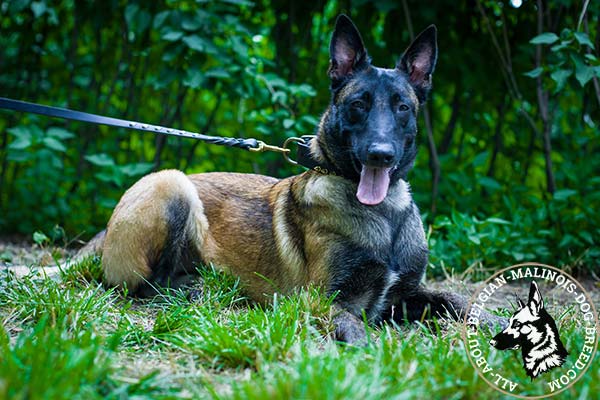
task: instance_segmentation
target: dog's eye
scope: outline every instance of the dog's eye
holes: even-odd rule
[[[407,136],[405,140],[405,146],[407,146],[407,147],[413,144],[415,137],[413,136]]]
[[[409,110],[410,109],[408,105],[404,104],[400,104],[398,107],[398,110],[404,112]]]
[[[362,110],[366,109],[366,105],[364,101],[360,100],[355,100],[351,102],[351,107],[358,110]]]

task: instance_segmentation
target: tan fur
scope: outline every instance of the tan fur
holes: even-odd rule
[[[121,287],[125,285],[131,290],[136,289],[143,280],[149,278],[151,271],[150,267],[158,258],[165,241],[167,232],[164,217],[164,209],[170,200],[177,196],[181,196],[192,205],[192,211],[188,225],[188,231],[195,239],[199,249],[204,247],[205,237],[208,230],[208,224],[203,213],[203,207],[194,186],[182,172],[173,170],[165,170],[145,176],[124,193],[108,224],[103,248],[102,261],[104,268],[104,279],[107,284]]]
[[[192,210],[186,229],[195,239],[202,263],[211,263],[232,273],[240,278],[249,296],[256,301],[263,302],[274,292],[288,293],[296,288],[312,283],[318,285],[328,283],[331,245],[341,234],[375,250],[389,246],[391,229],[387,221],[349,212],[348,195],[356,190],[356,185],[340,177],[309,172],[282,180],[252,174],[210,173],[187,176],[178,171],[168,170],[149,175],[141,179],[123,195],[109,222],[103,250],[103,265],[106,283],[134,289],[150,276],[152,266],[158,259],[167,236],[165,209],[174,198],[185,198]],[[389,194],[384,203],[391,207],[403,208],[411,204],[407,184],[402,181]],[[297,203],[298,209],[290,215],[290,207]],[[326,207],[328,212],[320,213]],[[300,236],[304,242],[297,242]]]

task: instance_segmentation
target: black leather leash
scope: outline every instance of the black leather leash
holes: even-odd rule
[[[0,97],[0,109],[4,109],[37,114],[53,117],[67,119],[96,124],[118,127],[174,136],[190,138],[212,144],[239,148],[254,152],[261,152],[270,151],[282,153],[287,161],[295,165],[299,165],[323,173],[329,173],[329,171],[312,158],[310,151],[310,141],[315,137],[310,135],[288,138],[284,143],[283,147],[273,146],[252,138],[248,139],[213,136],[155,125],[147,124],[78,111],[68,109],[37,104],[23,101]],[[297,146],[296,160],[291,159],[289,155],[291,151],[289,147],[294,142]]]

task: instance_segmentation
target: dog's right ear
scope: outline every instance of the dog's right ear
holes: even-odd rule
[[[330,64],[328,73],[334,85],[353,73],[366,68],[369,64],[368,56],[361,37],[359,31],[349,17],[343,14],[337,17],[335,29],[333,33],[330,45]]]
[[[536,282],[532,280],[530,287],[529,297],[528,302],[528,306],[531,312],[534,316],[538,315],[540,310],[544,307],[542,297],[540,293]]]

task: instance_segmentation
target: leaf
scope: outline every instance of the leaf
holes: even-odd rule
[[[23,150],[31,146],[32,142],[31,137],[27,136],[19,136],[9,144],[8,149],[15,150]]]
[[[304,115],[299,119],[304,122],[305,122],[311,126],[315,127],[318,125],[319,121],[318,119],[311,115],[310,115],[306,114],[308,115]]]
[[[163,11],[155,15],[153,23],[153,28],[156,29],[160,28],[164,23],[166,20],[170,15],[170,11]]]
[[[502,187],[495,179],[485,176],[483,176],[478,178],[478,183],[488,189],[494,190],[498,190],[502,188]]]
[[[116,173],[119,170],[112,170],[111,172],[107,171],[96,173],[95,176],[97,179],[103,182],[116,184],[118,186],[122,186],[123,183],[121,175]]]
[[[45,233],[39,231],[35,231],[33,234],[33,241],[37,244],[41,246],[42,245],[49,242],[50,240],[50,238],[44,234]]]
[[[490,217],[485,220],[486,222],[495,224],[506,225],[512,225],[512,222],[500,218],[494,217]]]
[[[16,14],[20,12],[26,8],[29,3],[29,0],[13,0],[13,1],[5,3],[2,5],[6,4],[8,5],[8,9],[10,14]]]
[[[35,1],[31,3],[31,9],[33,13],[35,18],[37,18],[44,14],[46,12],[47,8],[46,4],[43,2],[37,2]]]
[[[255,4],[251,1],[243,0],[221,0],[225,3],[228,3],[236,5],[245,6],[252,6]]]
[[[50,149],[61,152],[66,152],[67,149],[60,141],[53,137],[45,137],[42,141],[45,147],[49,148]]]
[[[543,70],[543,69],[541,66],[523,74],[524,75],[532,78],[536,78],[542,74]]]
[[[194,35],[189,35],[183,38],[183,42],[191,49],[196,51],[205,53],[210,54],[215,54],[219,52],[216,46],[211,42],[200,36],[193,34]]]
[[[111,157],[104,153],[99,153],[101,154],[89,155],[88,155],[84,157],[86,160],[94,165],[102,167],[114,166],[115,164],[114,160]]]
[[[288,118],[283,120],[283,126],[285,129],[289,129],[290,128],[294,125],[295,121],[292,119],[291,119]]]
[[[571,70],[561,69],[555,71],[550,75],[551,79],[555,81],[557,86],[556,87],[554,91],[554,93],[556,93],[561,90],[563,89],[569,76],[571,76],[572,72]]]
[[[136,4],[130,4],[126,6],[125,11],[125,19],[127,24],[130,29],[132,29],[135,19],[135,18],[139,11],[140,10],[138,5]]]
[[[472,235],[468,235],[468,239],[472,242],[477,245],[480,245],[481,243],[480,238],[478,236]]]
[[[584,64],[580,64],[582,65],[578,68],[576,70],[575,76],[578,81],[583,88],[586,84],[588,82],[593,78],[594,74],[594,68],[586,65]]]
[[[143,175],[149,172],[153,169],[154,165],[153,163],[134,163],[132,164],[128,164],[120,168],[122,173],[130,177],[138,176]]]
[[[572,40],[564,40],[557,44],[555,45],[550,48],[552,52],[558,52],[564,49],[569,48],[569,46],[572,42]]]
[[[570,189],[560,189],[562,190],[557,190],[554,194],[554,200],[559,201],[564,201],[570,197],[577,194],[577,191]]]
[[[205,39],[199,36],[194,34],[195,35],[191,35],[184,37],[183,41],[187,46],[193,50],[197,51],[202,52],[204,51],[206,47],[205,43],[206,43]]]
[[[204,80],[204,76],[202,73],[202,71],[196,68],[187,69],[186,76],[183,80],[183,84],[194,89],[195,89],[201,86]]]
[[[31,126],[25,127],[27,126],[15,126],[17,127],[7,129],[8,133],[18,138],[21,137],[26,137],[31,139],[32,137]]]
[[[477,167],[485,164],[488,158],[489,153],[487,152],[489,151],[485,151],[480,153],[475,156],[472,162],[473,164],[473,166]]]
[[[201,28],[203,24],[202,20],[194,16],[186,15],[188,16],[185,16],[181,24],[182,28],[188,31],[195,31]]]
[[[574,34],[575,38],[580,45],[583,45],[588,46],[593,49],[594,49],[594,45],[591,41],[587,33],[581,32],[575,32]]]
[[[174,42],[182,38],[183,36],[183,32],[179,31],[169,31],[163,35],[162,36],[163,40],[165,40],[169,42]]]
[[[162,38],[163,40],[170,41],[176,41],[183,37],[184,33],[180,31],[169,31],[163,35]]]
[[[579,232],[579,236],[582,238],[591,245],[595,244],[592,236],[590,232],[586,231],[581,231],[583,232]]]
[[[222,78],[229,78],[232,76],[225,69],[221,68],[214,68],[206,72],[205,76],[207,77]]]
[[[534,44],[551,44],[559,40],[559,38],[555,33],[549,32],[545,32],[531,39],[529,43]]]
[[[47,131],[47,135],[54,138],[64,140],[72,138],[76,136],[76,135],[69,131],[63,128],[57,127],[50,127]]]
[[[150,25],[152,18],[151,14],[148,11],[144,10],[140,10],[136,18],[135,31],[135,32],[139,34],[145,31]]]

